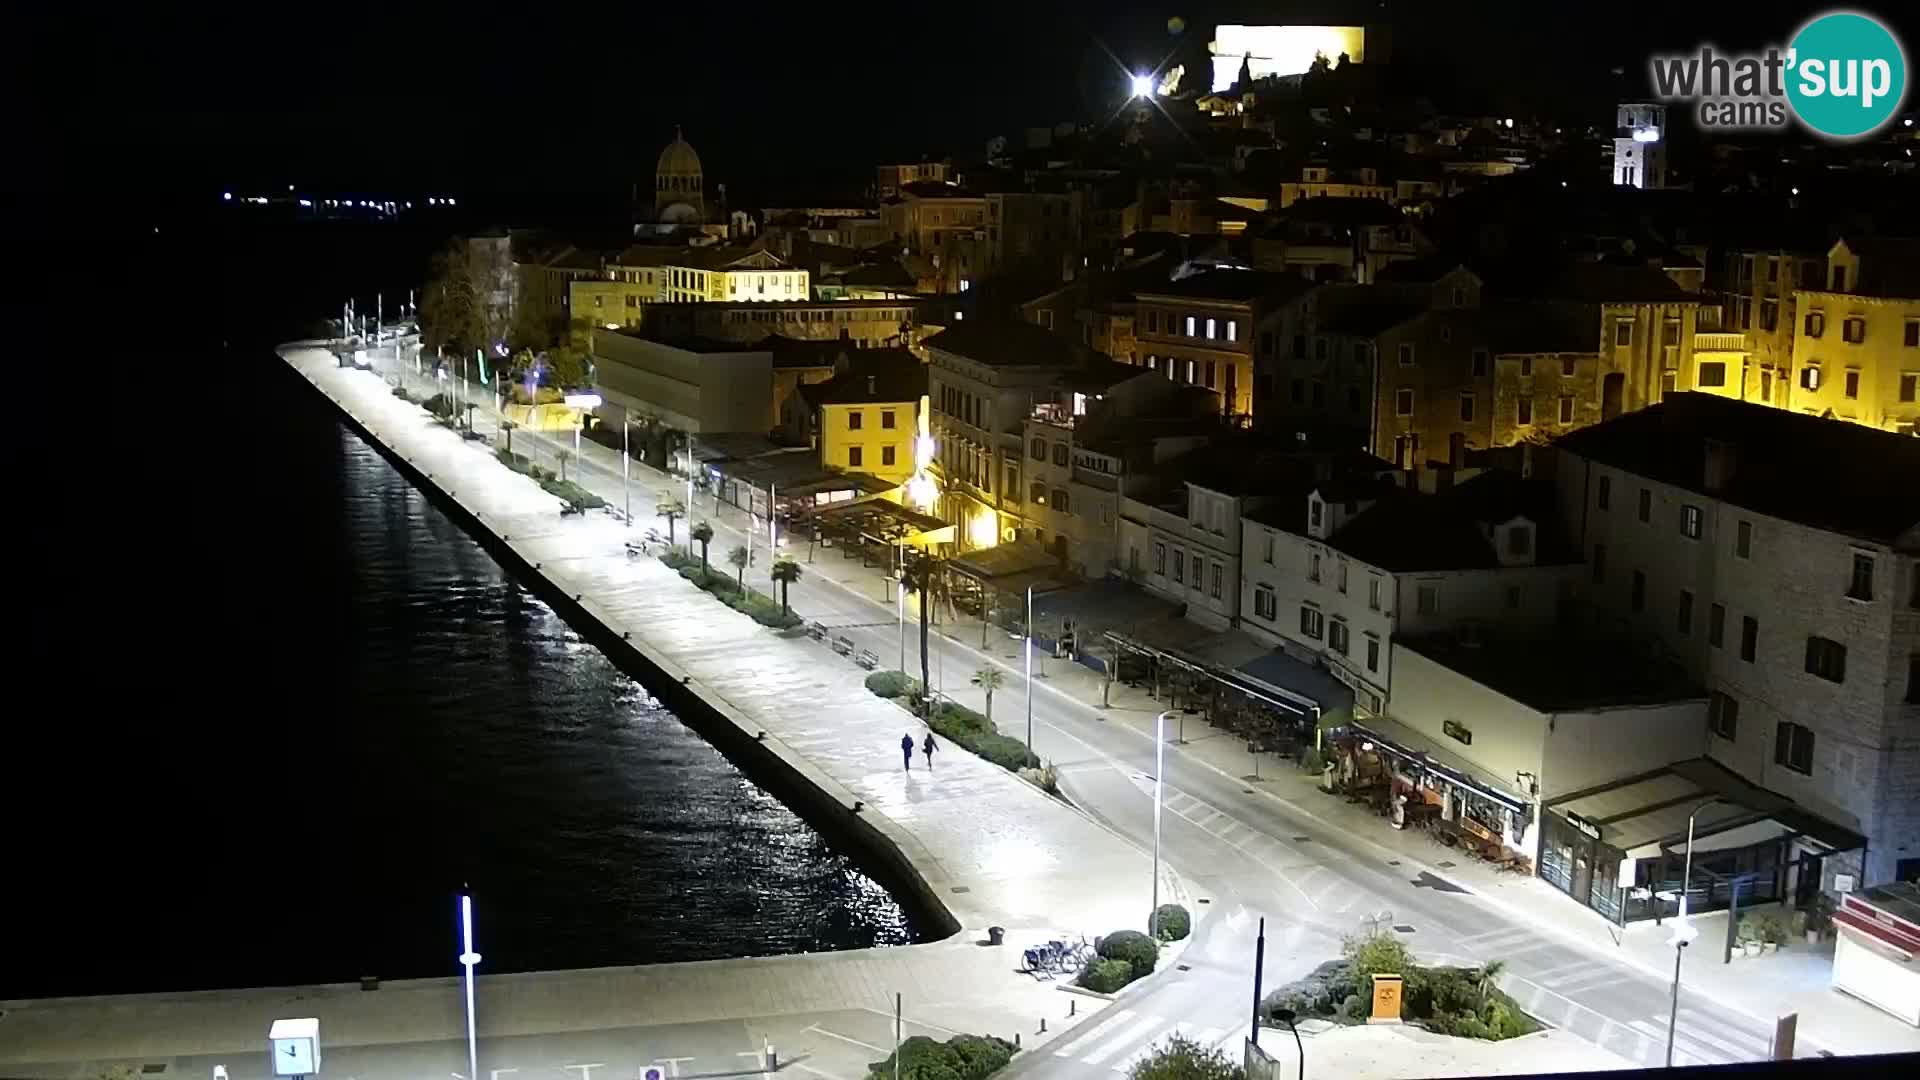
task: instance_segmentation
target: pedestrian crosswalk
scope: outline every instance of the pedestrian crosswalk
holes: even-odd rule
[[[1229,1036],[1229,1029],[1197,1025],[1189,1021],[1174,1021],[1160,1015],[1127,1008],[1118,1008],[1087,1031],[1072,1036],[1053,1050],[1053,1056],[1125,1074],[1176,1033],[1206,1048],[1216,1046]]]
[[[1275,838],[1264,831],[1187,792],[1168,786],[1163,791],[1162,810],[1179,818],[1231,848],[1274,875],[1286,888],[1286,892],[1323,916],[1381,907],[1377,895],[1336,874],[1324,873],[1321,851]],[[1145,785],[1151,783],[1145,774],[1136,774],[1135,782]]]

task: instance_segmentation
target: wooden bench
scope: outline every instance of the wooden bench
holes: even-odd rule
[[[853,641],[848,637],[843,636],[832,639],[831,648],[837,653],[844,656],[850,656],[853,651]]]
[[[823,623],[817,622],[813,622],[808,625],[807,630],[808,635],[816,640],[825,640],[827,636],[827,628]]]
[[[855,658],[855,662],[863,669],[870,670],[877,668],[879,661],[878,655],[870,650],[861,650]]]

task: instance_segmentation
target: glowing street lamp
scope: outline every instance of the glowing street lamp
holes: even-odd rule
[[[1133,98],[1148,98],[1152,96],[1154,91],[1154,81],[1150,75],[1142,74],[1135,74],[1131,76],[1130,84]]]
[[[477,1078],[477,1043],[475,1023],[474,967],[480,962],[481,956],[474,950],[473,943],[471,908],[471,895],[464,892],[461,896],[461,912],[463,951],[458,959],[465,969],[465,995],[466,1017],[470,1064],[470,1078]]]
[[[1677,914],[1669,942],[1675,949],[1675,961],[1666,1049],[1666,1064],[1670,1069],[1673,1064],[1674,1043],[1680,985],[1681,964],[1685,948],[1697,937],[1698,929],[1689,923],[1687,916],[1688,897],[1696,818],[1700,810],[1724,801],[1716,798],[1701,803],[1689,813],[1682,886],[1679,897]]]
[[[1153,823],[1153,870],[1152,893],[1149,936],[1158,943],[1159,888],[1162,788],[1164,769],[1164,726],[1170,711],[1162,711],[1157,715],[1155,723],[1155,755]]]
[[[603,402],[600,395],[592,393],[565,394],[563,401],[568,407],[582,411],[575,430],[574,447],[574,455],[577,461],[581,456],[581,434],[584,428],[584,410],[599,408]]]

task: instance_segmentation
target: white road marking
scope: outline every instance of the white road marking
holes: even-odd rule
[[[1137,1022],[1123,1029],[1099,1048],[1081,1057],[1080,1062],[1089,1065],[1098,1065],[1114,1055],[1135,1045],[1139,1039],[1166,1022],[1161,1017],[1149,1015],[1140,1017]]]
[[[1102,1035],[1134,1015],[1131,1009],[1120,1009],[1114,1015],[1055,1050],[1054,1057],[1071,1057],[1078,1047]]]
[[[902,1023],[944,1033],[948,1035],[959,1035],[964,1033],[940,1026],[916,1020],[910,1017],[902,1016]],[[862,1010],[889,1020],[893,1019],[893,1015],[884,1011],[862,1006]]]
[[[816,1025],[810,1025],[806,1030],[863,1048],[883,1055],[892,1053],[888,1049],[868,1043],[824,1029]]]

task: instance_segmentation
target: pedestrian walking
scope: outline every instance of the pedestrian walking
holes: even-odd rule
[[[915,748],[915,744],[911,734],[907,732],[903,737],[900,744],[903,752],[903,766],[906,771],[911,771],[911,758]]]
[[[932,758],[936,749],[936,744],[930,732],[925,737],[922,746],[922,750],[926,760],[927,768],[930,772],[932,768]]]

